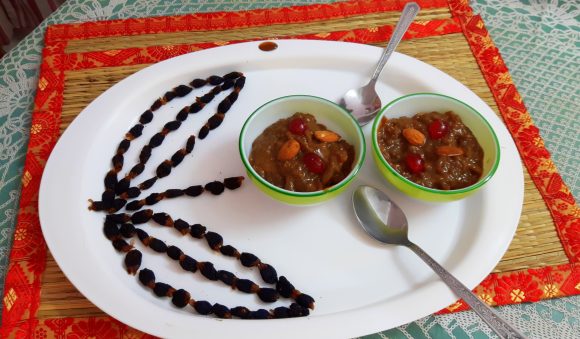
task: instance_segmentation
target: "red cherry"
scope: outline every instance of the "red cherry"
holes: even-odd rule
[[[411,153],[407,154],[407,155],[405,160],[408,168],[413,174],[417,174],[423,172],[424,170],[424,161],[422,157],[416,154]]]
[[[303,161],[306,166],[308,170],[316,174],[321,174],[324,172],[325,166],[323,161],[319,156],[314,153],[308,153],[303,156]]]
[[[428,128],[429,134],[432,139],[439,139],[443,137],[447,132],[448,130],[448,126],[443,121],[439,119],[435,119],[429,124]]]
[[[306,125],[303,119],[298,117],[292,119],[289,123],[288,128],[290,132],[296,135],[304,135],[304,133],[306,129]]]

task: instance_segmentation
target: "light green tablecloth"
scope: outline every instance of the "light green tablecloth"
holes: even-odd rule
[[[571,189],[576,199],[580,196],[579,172],[580,168],[580,119],[579,60],[580,36],[578,0],[476,0],[471,2],[476,12],[481,14],[495,42],[504,58],[532,116],[542,135],[564,180]],[[0,295],[2,290],[18,206],[20,182],[28,138],[32,108],[38,73],[44,30],[50,24],[215,11],[222,10],[240,10],[328,2],[333,1],[292,1],[270,0],[244,1],[222,0],[175,1],[69,0],[0,61],[0,282]],[[500,307],[498,312],[532,338],[580,338],[580,297],[569,297],[530,304]],[[491,330],[471,311],[451,315],[427,317],[401,327],[373,335],[367,338],[484,338],[493,337]]]

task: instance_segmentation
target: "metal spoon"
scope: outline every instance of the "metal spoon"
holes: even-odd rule
[[[465,286],[419,247],[408,239],[408,224],[404,212],[381,191],[375,188],[367,186],[361,186],[355,190],[352,200],[355,213],[358,220],[366,232],[374,238],[382,243],[407,246],[428,264],[454,292],[468,304],[501,338],[524,338],[526,337],[504,320],[493,310],[482,301]]]
[[[375,86],[377,79],[386,63],[389,58],[398,45],[409,26],[413,21],[420,9],[417,3],[411,2],[406,4],[399,20],[389,42],[384,50],[382,55],[368,84],[360,88],[352,89],[346,92],[344,96],[340,99],[339,104],[348,110],[355,117],[361,126],[365,125],[373,119],[382,105],[379,97],[375,90]]]

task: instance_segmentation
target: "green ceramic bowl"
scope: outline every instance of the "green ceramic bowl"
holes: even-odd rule
[[[311,205],[324,202],[339,195],[353,181],[364,161],[366,148],[365,141],[361,128],[353,117],[346,110],[334,103],[322,98],[305,95],[293,95],[275,99],[263,105],[253,112],[243,125],[239,138],[239,150],[242,161],[252,182],[263,192],[272,198],[281,202],[292,205]],[[248,160],[253,142],[267,127],[279,120],[289,117],[296,112],[311,113],[319,123],[324,124],[328,129],[338,133],[355,148],[355,159],[352,171],[340,183],[323,190],[311,192],[296,192],[283,189],[268,182],[254,171]]]
[[[395,187],[407,195],[420,200],[441,202],[458,200],[474,193],[486,184],[494,174],[499,164],[500,154],[499,143],[495,133],[490,125],[481,114],[464,102],[448,96],[432,93],[416,93],[397,98],[384,107],[375,118],[372,130],[372,136],[373,156],[380,172]],[[483,172],[479,181],[472,185],[461,189],[451,190],[441,190],[424,187],[409,180],[398,173],[385,159],[380,151],[377,138],[377,130],[383,117],[390,119],[406,116],[411,116],[421,112],[431,112],[433,111],[442,112],[451,111],[455,112],[472,132],[484,151]]]

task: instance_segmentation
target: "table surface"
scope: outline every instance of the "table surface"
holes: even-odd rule
[[[578,85],[580,58],[580,9],[577,1],[561,0],[471,0],[475,12],[482,15],[494,41],[505,61],[530,113],[544,140],[561,175],[577,201],[580,194],[580,158],[577,151],[580,147],[580,115],[576,112],[580,104],[580,89]],[[18,208],[22,173],[28,140],[32,108],[41,58],[44,32],[48,25],[63,23],[219,11],[229,11],[331,2],[311,0],[290,1],[276,0],[237,1],[233,0],[193,0],[176,3],[161,0],[139,1],[104,0],[69,0],[0,61],[0,216],[0,268],[0,295],[3,295],[3,286]],[[532,338],[580,338],[580,296],[541,301],[535,303],[498,307],[498,312]],[[447,315],[429,316],[403,326],[372,335],[365,338],[480,338],[495,337],[490,329],[471,311]]]

